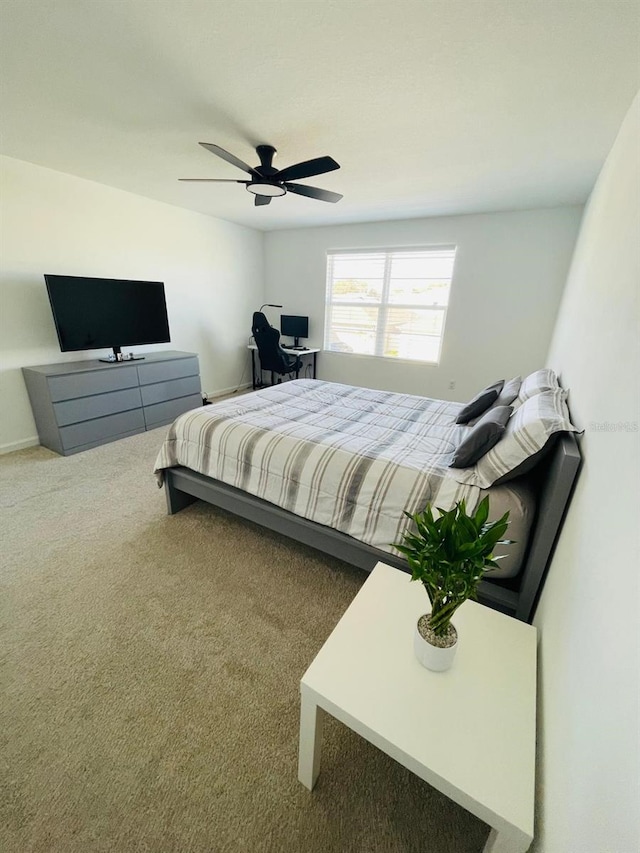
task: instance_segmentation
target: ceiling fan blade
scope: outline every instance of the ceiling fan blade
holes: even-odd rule
[[[328,202],[335,203],[342,199],[343,195],[333,192],[314,187],[292,183],[283,183],[288,192],[289,192]]]
[[[329,156],[326,156],[295,164],[280,171],[271,177],[279,182],[304,178],[326,173],[340,168],[339,164]]]
[[[268,205],[271,201],[272,197],[266,196],[256,195],[255,197],[254,206],[259,206]]]
[[[240,180],[226,179],[212,179],[190,178],[180,178],[179,181],[186,182],[226,182],[242,184],[247,184],[251,181]]]
[[[256,175],[257,173],[254,169],[232,154],[214,144],[200,142],[199,144],[206,149],[231,164],[252,175]]]

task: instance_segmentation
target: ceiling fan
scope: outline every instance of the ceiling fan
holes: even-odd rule
[[[191,182],[231,182],[245,185],[247,190],[255,195],[255,206],[269,205],[272,197],[281,196],[289,192],[332,203],[338,202],[343,196],[337,193],[310,186],[290,182],[293,180],[320,175],[340,168],[339,164],[331,157],[325,156],[302,162],[279,170],[271,165],[277,149],[269,145],[260,145],[255,149],[260,160],[260,166],[252,167],[230,153],[215,144],[200,142],[201,146],[250,175],[250,180],[190,178],[181,178],[180,181]]]

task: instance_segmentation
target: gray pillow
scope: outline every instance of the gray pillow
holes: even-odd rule
[[[463,408],[459,413],[456,419],[456,424],[464,424],[483,413],[494,403],[503,387],[505,380],[500,380],[481,391],[468,403]]]
[[[492,408],[470,429],[469,433],[457,448],[449,467],[456,468],[466,468],[473,465],[499,441],[505,432],[506,426],[513,409],[510,405]]]
[[[516,400],[522,381],[520,376],[517,376],[505,383],[497,398],[490,408],[492,409],[501,406],[511,405]],[[473,426],[481,419],[479,417],[468,421],[468,426]],[[514,405],[514,409],[519,405],[519,402]]]
[[[494,405],[495,407],[500,406],[506,406],[512,404],[518,395],[522,382],[521,376],[517,376],[505,383]]]

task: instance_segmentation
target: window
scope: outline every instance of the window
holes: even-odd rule
[[[325,320],[325,350],[439,363],[455,255],[455,247],[444,247],[373,251],[329,251],[327,263],[327,296]]]

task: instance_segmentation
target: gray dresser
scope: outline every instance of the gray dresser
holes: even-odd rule
[[[22,369],[36,424],[41,445],[64,455],[70,455],[105,443],[171,423],[179,414],[202,405],[198,358],[195,353],[168,351],[147,354],[143,360],[103,363],[95,360],[26,367]]]

